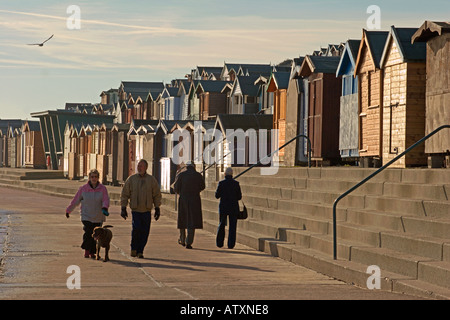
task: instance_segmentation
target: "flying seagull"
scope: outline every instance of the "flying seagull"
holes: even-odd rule
[[[42,47],[44,44],[45,43],[51,39],[54,35],[51,36],[46,40],[41,43],[31,44],[27,44],[30,45],[36,45]]]

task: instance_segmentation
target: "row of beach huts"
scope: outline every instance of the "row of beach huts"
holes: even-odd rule
[[[167,191],[177,166],[171,160],[174,143],[171,136],[175,129],[186,130],[193,134],[195,125],[201,124],[201,131],[219,130],[225,134],[227,129],[260,132],[273,130],[277,135],[266,135],[264,152],[257,152],[257,159],[297,136],[302,136],[278,152],[277,163],[284,166],[305,165],[308,159],[308,138],[311,144],[311,163],[317,166],[350,164],[365,167],[378,167],[388,162],[437,127],[450,124],[450,22],[425,21],[419,28],[392,27],[387,31],[362,29],[362,39],[351,39],[336,45],[331,44],[311,54],[286,60],[276,65],[226,63],[219,67],[197,67],[180,79],[175,79],[170,83],[121,81],[119,88],[100,92],[100,103],[67,103],[65,108],[32,113],[40,121],[0,120],[0,166],[45,168],[63,170],[70,179],[82,178],[93,166],[99,170],[105,183],[119,184],[136,170],[136,161],[144,157],[151,164],[149,170]],[[393,167],[450,167],[450,130],[443,130],[396,162]],[[252,139],[246,137],[244,162],[236,162],[237,157],[227,160],[232,165],[249,165],[256,161],[250,154]],[[224,157],[234,146],[224,139],[221,151]]]

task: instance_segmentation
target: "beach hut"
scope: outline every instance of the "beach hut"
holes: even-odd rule
[[[426,79],[426,43],[411,43],[411,38],[418,28],[399,28],[392,26],[386,42],[380,64],[383,74],[383,124],[382,161],[384,165],[425,135],[425,101]],[[426,157],[424,151],[424,144],[421,144],[391,165],[402,168],[413,166],[427,166]]]
[[[231,83],[227,81],[213,80],[203,80],[198,82],[196,89],[196,93],[199,99],[200,120],[209,120],[215,118],[219,114],[227,112],[227,94],[222,92],[222,90],[226,84]]]
[[[341,80],[341,76],[336,77],[336,71],[340,60],[340,56],[319,56],[307,55],[304,60],[299,70],[299,76],[304,77],[308,88],[308,120],[307,124],[308,132],[308,136],[311,142],[312,152],[312,160],[317,165],[328,165],[337,163],[339,159],[339,109],[341,89],[342,84]]]
[[[154,147],[153,156],[153,175],[161,186],[161,191],[166,192],[170,192],[170,185],[173,181],[176,171],[176,165],[171,161],[173,145],[171,130],[177,125],[182,127],[189,122],[186,120],[160,120],[155,130],[153,143]]]
[[[259,110],[258,95],[259,97],[259,85],[255,85],[256,80],[261,76],[252,74],[248,76],[243,75],[234,77],[235,79],[232,86],[232,90],[230,94],[230,98],[231,106],[230,110],[232,114],[256,114]]]
[[[364,167],[377,167],[381,166],[382,150],[382,132],[383,122],[382,118],[383,80],[380,62],[381,58],[389,32],[385,31],[368,31],[364,29],[358,52],[354,74],[355,77],[358,76],[359,114],[359,147],[360,165]]]
[[[273,129],[277,130],[278,142],[278,146],[282,146],[286,141],[286,122],[287,100],[287,93],[289,84],[290,76],[290,72],[273,72],[270,77],[268,82],[267,91],[269,92],[273,92],[274,97],[273,124]],[[284,163],[284,158],[285,150],[281,149],[279,152],[279,159],[280,163]]]
[[[117,135],[117,163],[116,170],[117,176],[116,178],[117,184],[121,185],[125,182],[129,175],[129,152],[128,133],[130,128],[130,124],[116,124],[112,129]],[[113,180],[114,182],[114,175]]]
[[[179,88],[173,87],[167,87],[162,91],[161,96],[161,98],[164,102],[164,119],[169,120],[181,120],[181,107],[180,102],[181,104],[180,98],[178,95]]]
[[[190,82],[186,80],[187,81],[180,81],[180,84],[178,88],[178,96],[180,97],[181,115],[181,120],[187,120],[189,112],[189,96]]]
[[[123,124],[115,123],[107,133],[109,135],[108,144],[109,144],[107,156],[108,160],[108,169],[106,175],[106,183],[113,185],[118,185],[119,183],[118,175],[119,169],[119,158],[121,159],[120,164],[121,168],[120,172],[124,173],[123,172],[123,168],[124,164],[123,159],[123,153],[128,151],[123,148],[124,144],[119,144],[119,132],[128,132],[130,126],[127,124]],[[119,145],[123,146],[121,152],[119,152]],[[123,180],[123,173],[122,178]]]
[[[42,139],[39,121],[26,121],[23,127],[22,132],[24,136],[24,166],[28,168],[45,169],[45,156],[43,148]]]
[[[346,42],[336,73],[336,77],[342,76],[342,88],[340,100],[340,111],[339,142],[339,150],[341,159],[348,162],[351,161],[359,161],[359,151],[358,146],[359,140],[358,121],[359,123],[358,106],[358,77],[354,75],[357,57],[361,40],[354,40],[350,39]]]
[[[440,126],[450,124],[450,81],[449,77],[450,71],[450,22],[445,22],[425,21],[411,38],[411,43],[416,44],[422,42],[426,42],[426,111],[425,134],[428,134]],[[450,130],[444,129],[425,142],[425,153],[429,155],[428,160],[428,166],[440,168],[444,166],[450,169]]]
[[[147,172],[153,176],[153,162],[154,140],[154,135],[159,122],[158,120],[134,120],[132,124],[134,129],[136,133],[135,138],[136,145],[135,150],[136,154],[135,157],[136,165],[141,159],[145,159],[148,163],[148,168]]]
[[[259,115],[253,114],[249,115],[235,114],[219,114],[214,125],[214,130],[220,130],[222,137],[222,141],[218,147],[218,157],[215,161],[222,172],[227,166],[248,166],[256,163],[262,158],[271,153],[275,148],[272,144],[272,138],[271,134],[273,123],[273,115]],[[278,165],[278,155],[274,155],[272,163],[276,162]],[[240,134],[241,130],[244,135]],[[261,142],[260,138],[264,138]]]
[[[4,165],[4,136],[2,128],[0,128],[0,167],[3,167]]]
[[[80,158],[82,162],[84,158],[80,156],[80,140],[79,136],[80,132],[79,128],[77,129],[75,125],[66,124],[65,136],[64,155],[64,159],[68,161],[64,165],[64,174],[68,179],[73,180],[77,179],[84,176],[82,173],[83,168],[80,165]]]
[[[305,98],[303,82],[303,78],[299,77],[298,74],[299,70],[304,59],[303,57],[293,59],[287,92],[286,117],[286,136],[285,141],[288,141],[296,136],[300,134],[307,135],[305,124]],[[307,141],[303,136],[285,147],[284,162],[285,166],[292,166],[307,162]]]

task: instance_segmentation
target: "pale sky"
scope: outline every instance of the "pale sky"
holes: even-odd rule
[[[398,27],[420,27],[425,20],[450,21],[450,0],[413,1],[381,0],[338,0],[316,1],[290,0],[166,0],[160,1],[130,0],[126,1],[110,0],[97,1],[89,0],[64,1],[58,0],[0,0],[0,119],[32,119],[29,113],[64,108],[65,102],[82,102],[99,103],[101,91],[119,87],[121,81],[163,81],[167,83],[176,78],[181,78],[197,66],[223,66],[224,62],[241,63],[276,63],[308,54],[331,43],[344,42],[348,39],[360,39],[367,20],[372,15],[366,12],[369,5],[376,5],[380,8],[381,30],[388,30],[392,24]],[[66,12],[71,4],[80,8],[80,29],[68,29],[67,22],[73,15],[73,11]],[[53,38],[42,47],[26,45],[43,41],[53,34]]]

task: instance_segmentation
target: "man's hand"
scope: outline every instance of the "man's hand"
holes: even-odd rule
[[[121,210],[121,217],[125,220],[126,220],[128,216],[127,213],[126,207],[122,207]]]
[[[160,216],[160,209],[159,207],[155,207],[155,211],[154,216],[156,222],[159,218]]]

